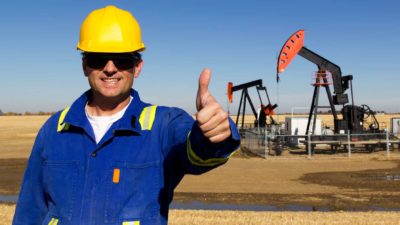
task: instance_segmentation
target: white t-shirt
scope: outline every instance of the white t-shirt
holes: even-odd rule
[[[121,118],[132,101],[133,97],[131,95],[128,105],[126,106],[120,111],[112,115],[108,116],[93,116],[88,113],[87,106],[85,108],[85,113],[91,125],[95,135],[96,143],[99,143],[102,138],[112,125],[115,122]]]

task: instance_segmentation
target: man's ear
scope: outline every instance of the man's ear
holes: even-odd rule
[[[85,77],[87,77],[86,68],[86,60],[82,59],[82,70],[84,75],[85,73]]]
[[[82,59],[82,68],[85,76],[87,77],[88,76],[87,71],[86,60],[84,59]]]
[[[138,78],[140,74],[144,64],[144,62],[142,59],[140,62],[135,65],[134,72],[134,78]]]

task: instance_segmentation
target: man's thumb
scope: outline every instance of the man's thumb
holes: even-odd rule
[[[208,92],[208,88],[211,77],[211,71],[208,69],[204,69],[201,73],[199,77],[199,79],[198,94],[201,95],[206,94]]]
[[[202,109],[205,104],[207,103],[207,99],[209,95],[208,88],[211,77],[211,71],[208,69],[204,69],[201,73],[199,77],[199,82],[197,95],[196,102],[196,106],[198,111]]]

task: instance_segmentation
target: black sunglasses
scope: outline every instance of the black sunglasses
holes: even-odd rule
[[[106,53],[83,53],[83,58],[86,62],[87,66],[93,69],[103,69],[110,59],[114,64],[119,70],[125,70],[132,69],[141,59],[140,54],[136,53],[116,53],[112,54]]]

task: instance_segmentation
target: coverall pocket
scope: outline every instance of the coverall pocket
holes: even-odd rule
[[[45,161],[43,165],[43,179],[44,187],[46,194],[46,199],[49,205],[50,211],[56,212],[59,216],[65,220],[70,221],[72,217],[73,204],[76,200],[77,187],[78,167],[78,162],[74,161]]]
[[[160,208],[159,203],[159,196],[161,188],[161,175],[162,171],[159,162],[140,163],[118,162],[113,165],[108,174],[105,208],[105,223],[113,223],[125,221],[128,219],[133,219],[138,220],[142,218],[152,218],[158,216]],[[117,175],[113,172],[117,169],[119,171]],[[117,180],[115,176],[119,176]]]

